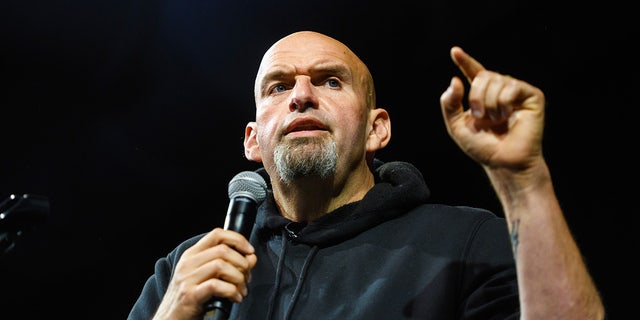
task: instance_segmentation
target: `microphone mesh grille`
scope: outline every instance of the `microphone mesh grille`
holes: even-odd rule
[[[228,186],[228,194],[230,199],[240,196],[248,197],[254,200],[259,204],[266,198],[266,194],[267,186],[266,182],[262,176],[256,172],[252,171],[243,171],[233,177]]]

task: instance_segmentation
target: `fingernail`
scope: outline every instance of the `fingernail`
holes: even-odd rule
[[[482,111],[477,104],[478,103],[471,102],[470,105],[471,112],[474,117],[477,118],[481,118],[483,115]]]

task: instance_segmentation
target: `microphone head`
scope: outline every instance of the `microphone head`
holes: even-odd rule
[[[259,204],[266,198],[267,186],[266,182],[262,176],[256,172],[252,171],[243,171],[233,177],[228,186],[228,194],[230,199],[241,196],[249,198],[255,201]]]

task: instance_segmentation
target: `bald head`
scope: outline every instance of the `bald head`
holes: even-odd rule
[[[351,74],[355,87],[359,89],[359,93],[365,95],[367,103],[370,108],[375,108],[375,91],[372,77],[367,67],[354,52],[341,42],[329,36],[313,31],[300,31],[288,35],[275,42],[266,52],[263,57],[255,81],[254,93],[257,102],[265,91],[265,79],[273,78],[275,73],[282,72],[283,69],[293,68],[299,73],[311,61],[320,64],[340,63],[345,65]]]

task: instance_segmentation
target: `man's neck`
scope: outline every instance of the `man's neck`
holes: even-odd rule
[[[285,217],[293,221],[300,222],[307,222],[315,220],[336,209],[349,203],[361,200],[374,184],[374,178],[371,172],[367,171],[362,174],[353,174],[349,175],[348,179],[339,179],[335,177],[327,179],[322,179],[318,177],[312,176],[296,179],[293,183],[289,184],[272,181],[272,186],[275,200],[281,214]]]

